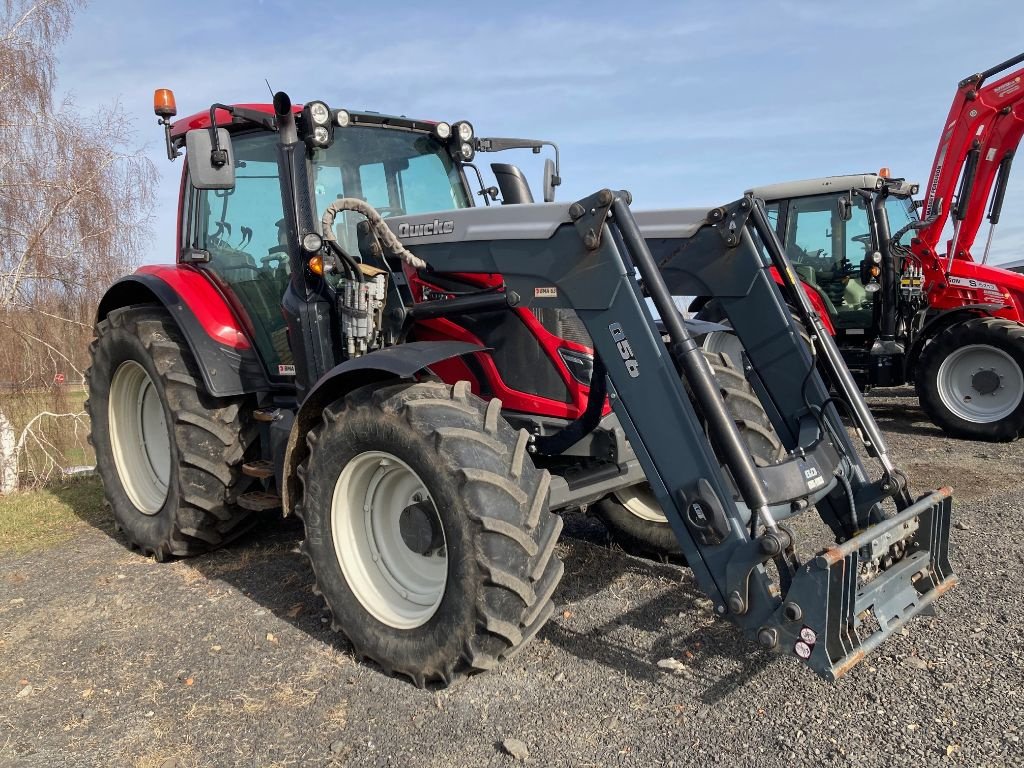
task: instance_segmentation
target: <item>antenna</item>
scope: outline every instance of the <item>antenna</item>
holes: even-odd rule
[[[272,100],[274,96],[274,92],[269,82],[269,78],[265,78],[265,82],[271,95]]]

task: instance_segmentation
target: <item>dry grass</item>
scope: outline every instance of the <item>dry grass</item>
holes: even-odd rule
[[[88,478],[45,489],[23,491],[0,497],[0,556],[22,554],[30,551],[48,548],[69,540],[84,529],[87,524],[102,527],[109,526],[109,515],[104,511],[102,489],[98,478]]]

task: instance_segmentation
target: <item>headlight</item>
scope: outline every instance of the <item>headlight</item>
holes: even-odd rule
[[[343,128],[348,126],[351,121],[351,115],[345,110],[342,109],[337,111],[335,119],[337,126]]]
[[[589,386],[593,377],[594,361],[593,356],[563,348],[558,348],[559,355],[565,364],[570,374],[579,382],[585,385]]]
[[[321,236],[318,233],[312,232],[303,236],[302,241],[302,245],[303,249],[310,253],[315,253],[321,250],[323,243]]]
[[[872,262],[879,265],[882,261],[882,256],[880,252],[876,251],[872,253],[871,258]]]
[[[330,120],[330,112],[326,104],[322,102],[313,102],[309,104],[309,113],[314,124],[320,126],[325,126]]]
[[[475,157],[475,151],[472,144],[468,142],[463,142],[460,146],[459,155],[463,162],[470,162]]]
[[[452,133],[451,126],[445,122],[439,122],[434,127],[434,132],[437,138],[443,141],[447,141],[450,137]]]
[[[459,121],[452,126],[455,131],[458,138],[461,142],[470,142],[474,136],[473,126],[468,121]]]
[[[316,143],[324,145],[328,143],[330,136],[328,129],[323,126],[316,126],[314,130],[313,137]]]

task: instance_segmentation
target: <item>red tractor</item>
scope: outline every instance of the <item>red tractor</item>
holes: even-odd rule
[[[477,151],[543,146],[544,142],[475,138],[473,127],[333,108],[319,100],[295,107],[283,92],[269,105],[220,105],[177,122],[170,92],[156,93],[171,160],[185,148],[176,264],[146,267],[112,285],[100,304],[88,378],[91,434],[107,499],[126,541],[158,559],[203,553],[241,534],[261,509],[300,516],[317,588],[357,654],[422,685],[492,668],[531,641],[551,614],[562,567],[556,549],[562,511],[600,501],[629,526],[644,519],[626,505],[657,513],[715,610],[763,648],[801,660],[829,679],[839,676],[957,583],[946,553],[952,501],[948,487],[915,497],[827,333],[816,334],[821,366],[849,403],[875,471],[861,458],[765,264],[765,252],[783,275],[792,270],[759,202],[748,196],[714,209],[678,211],[652,254],[630,210],[628,193],[603,189],[573,203],[528,205],[528,188],[516,168],[495,167],[506,205],[490,206],[498,193],[480,184],[481,206],[466,176]],[[701,349],[671,299],[703,285],[725,304],[735,333],[751,348],[746,373]],[[786,520],[814,516],[833,544],[808,561]],[[818,321],[797,295],[801,319],[814,329]],[[557,179],[557,166],[548,166],[545,200]],[[648,299],[665,322],[658,329]]]
[[[1024,54],[961,81],[941,136],[920,216],[911,196],[919,190],[916,184],[888,177],[888,171],[769,185],[749,191],[766,202],[767,210],[812,303],[843,352],[848,365],[865,388],[914,383],[925,413],[951,436],[1003,442],[1019,438],[1024,429],[1024,276],[986,265],[993,232],[998,223],[1013,156],[1024,132],[1024,69],[1016,69],[994,81],[987,79],[1024,61]],[[974,261],[971,250],[988,205],[989,235],[980,261]],[[691,307],[709,319],[723,319],[710,297],[702,297]],[[722,351],[737,346],[728,335],[708,337],[708,349]],[[950,216],[954,224],[951,240],[941,244],[942,232]]]

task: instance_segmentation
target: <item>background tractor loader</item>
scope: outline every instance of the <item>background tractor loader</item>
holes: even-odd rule
[[[919,215],[913,197],[919,185],[888,177],[888,171],[767,185],[748,191],[765,202],[767,213],[811,300],[863,388],[914,383],[923,409],[936,424],[955,437],[994,441],[1012,441],[1024,433],[1024,281],[1019,274],[985,264],[999,219],[1013,158],[1024,131],[1024,68],[1014,68],[1024,60],[1023,54],[960,82],[939,142]],[[706,319],[717,320],[723,315],[710,296],[701,296],[690,307]],[[739,354],[735,338],[712,333],[706,348]],[[972,257],[972,247],[986,212],[990,231],[979,262]],[[944,226],[953,223],[951,239],[942,244]],[[989,83],[990,77],[1012,70]]]
[[[562,569],[554,548],[562,523],[556,513],[641,484],[666,517],[699,586],[744,635],[769,650],[796,657],[827,678],[839,676],[955,584],[947,552],[952,493],[946,488],[916,498],[889,453],[829,335],[817,332],[812,350],[801,341],[786,300],[812,330],[821,323],[795,285],[776,286],[768,268],[791,269],[760,204],[749,196],[715,209],[674,212],[649,248],[629,209],[629,194],[605,189],[572,204],[474,206],[464,171],[475,155],[473,127],[333,109],[318,100],[296,107],[280,92],[272,105],[220,105],[175,123],[171,93],[158,90],[157,106],[172,159],[186,147],[177,264],[145,268],[113,285],[98,309],[88,403],[99,470],[119,528],[131,544],[158,558],[203,553],[239,535],[262,509],[300,515],[317,588],[357,654],[422,686],[491,668],[521,649],[545,625]],[[670,299],[701,286],[721,301],[733,329],[753,352],[743,373],[703,353]],[[852,405],[854,425],[868,438],[869,469],[851,441],[817,368],[816,359]],[[786,522],[798,517],[818,520],[825,545],[796,536]],[[647,298],[663,316],[664,332],[654,322]],[[518,391],[538,399],[509,406]]]

